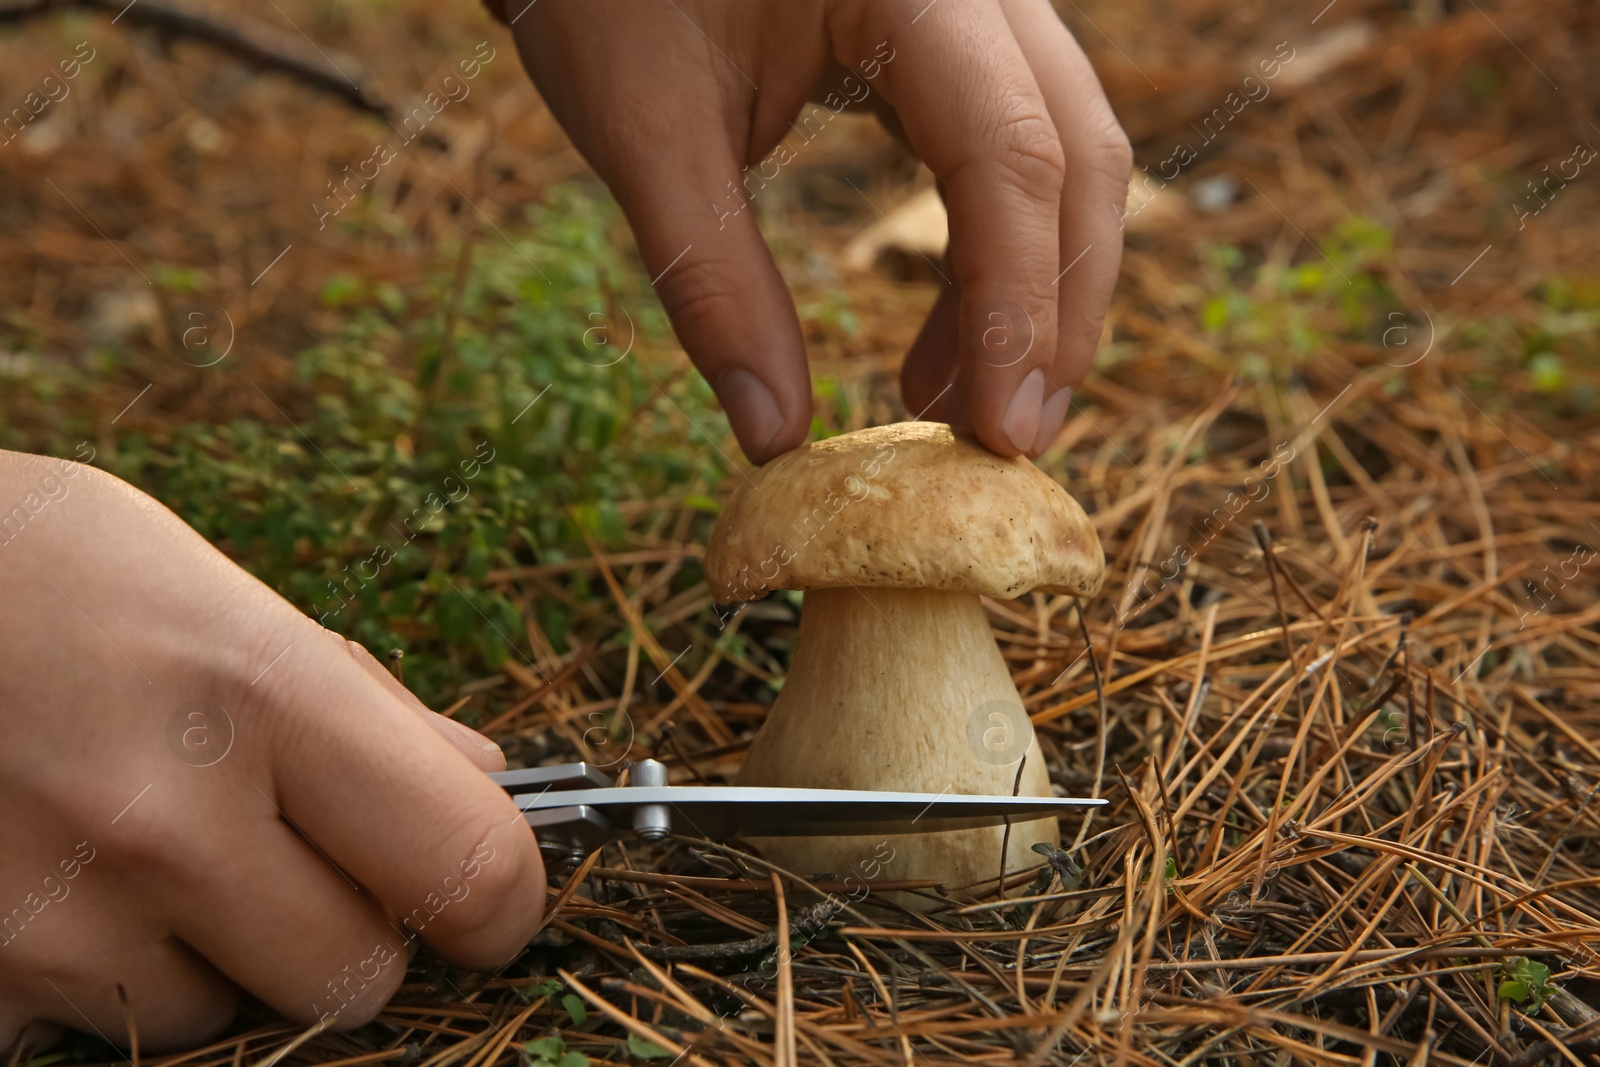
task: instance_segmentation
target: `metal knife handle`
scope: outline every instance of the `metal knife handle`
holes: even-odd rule
[[[585,761],[544,767],[520,769],[488,773],[491,780],[513,794],[532,793],[547,790],[610,788],[615,780]]]

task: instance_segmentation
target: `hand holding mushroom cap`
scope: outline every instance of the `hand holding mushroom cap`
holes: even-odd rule
[[[957,437],[942,423],[908,422],[856,431],[800,448],[753,472],[737,489],[713,530],[706,561],[709,585],[718,602],[760,599],[773,589],[808,589],[791,670],[738,778],[741,785],[903,790],[963,794],[1010,794],[1024,753],[1020,794],[1050,795],[1044,760],[978,597],[1012,598],[1034,589],[1089,597],[1102,584],[1105,557],[1084,509],[1054,481],[1024,458],[1001,458]],[[883,878],[938,878],[952,887],[998,874],[1003,827],[896,839],[895,859],[881,869]],[[798,872],[843,872],[873,853],[877,840],[865,837],[771,839],[760,843],[773,861]],[[1036,821],[1012,826],[1005,864],[1010,871],[1033,864],[1032,844],[1059,840],[1054,822]]]

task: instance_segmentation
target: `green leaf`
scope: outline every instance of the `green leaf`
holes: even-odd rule
[[[576,1051],[567,1051],[556,1061],[554,1067],[590,1067],[591,1062],[589,1056]]]
[[[1565,366],[1560,356],[1552,352],[1540,352],[1529,358],[1528,367],[1535,390],[1541,393],[1550,394],[1562,393],[1569,388],[1570,382]]]
[[[184,294],[198,292],[206,287],[207,281],[205,274],[193,268],[168,265],[162,265],[157,272],[157,284],[163,288],[173,292]]]
[[[405,310],[406,302],[403,291],[392,282],[385,281],[376,284],[376,295],[383,308],[392,315],[397,317]]]
[[[630,1034],[627,1040],[629,1051],[635,1056],[641,1059],[649,1060],[665,1058],[673,1055],[667,1050],[662,1048],[647,1040],[640,1038],[636,1035]]]
[[[1549,982],[1550,972],[1548,966],[1525,957],[1513,957],[1506,962],[1502,971],[1503,978],[1498,988],[1498,997],[1503,1000],[1509,1000],[1521,1006],[1525,1013],[1534,1014],[1542,1008],[1546,1000],[1559,990]]]
[[[63,1050],[30,1059],[25,1067],[50,1067],[55,1064],[63,1062],[72,1057],[72,1053]]]
[[[548,997],[560,994],[565,987],[559,979],[545,979],[530,985],[518,988],[528,997]]]
[[[357,298],[363,287],[361,279],[351,273],[338,273],[328,280],[321,295],[322,304],[328,307],[337,307],[351,303]]]
[[[524,1044],[524,1049],[530,1057],[540,1060],[553,1061],[565,1053],[565,1042],[559,1035],[551,1035],[531,1040]]]
[[[561,1002],[574,1026],[580,1026],[584,1024],[587,1018],[586,1010],[582,1000],[577,996],[570,993],[561,998]]]
[[[598,522],[598,533],[602,541],[608,543],[619,543],[627,532],[627,528],[620,511],[614,502],[609,500],[601,500],[596,507],[596,514]]]
[[[1317,288],[1323,283],[1327,275],[1326,270],[1319,264],[1303,264],[1292,273],[1292,287],[1301,292],[1308,292]]]

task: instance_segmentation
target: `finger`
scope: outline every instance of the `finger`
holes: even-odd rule
[[[806,357],[797,315],[786,286],[757,227],[755,207],[739,180],[741,171],[724,134],[714,127],[696,132],[675,131],[672,143],[646,153],[661,162],[640,180],[616,182],[613,187],[636,236],[644,262],[685,350],[719,397],[743,452],[759,465],[805,442],[813,408]]]
[[[116,986],[123,985],[143,1049],[184,1047],[205,1040],[225,1027],[234,1014],[237,989],[194,951],[172,936],[161,909],[148,906],[146,899],[170,897],[175,884],[153,873],[161,856],[176,854],[193,836],[173,831],[172,810],[188,815],[198,806],[184,804],[167,777],[118,819],[90,833],[57,864],[28,864],[26,857],[65,856],[63,822],[87,830],[91,824],[78,815],[95,804],[92,783],[39,809],[35,817],[9,828],[5,864],[0,873],[0,898],[27,902],[26,921],[19,928],[16,912],[7,912],[0,949],[0,1025],[33,1019],[93,1033],[126,1045],[127,1029]],[[42,868],[52,873],[41,883],[26,871]],[[129,752],[128,766],[143,765],[138,753]]]
[[[487,968],[509,961],[538,927],[545,894],[544,870],[533,835],[507,795],[391,693],[387,686],[325,642],[310,642],[316,650],[288,670],[274,671],[264,698],[272,703],[259,717],[269,723],[273,781],[270,798],[300,832],[395,915],[406,916],[423,907],[430,916],[421,938],[440,954],[466,967]],[[450,902],[437,915],[430,914],[442,900]]]
[[[954,387],[957,370],[957,339],[961,293],[961,286],[954,278],[947,253],[944,266],[951,279],[948,284],[943,284],[917,336],[908,350],[900,372],[902,397],[912,418],[946,422],[961,421]]]
[[[780,104],[757,108],[740,76],[723,65],[708,73],[698,33],[667,10],[673,32],[692,35],[667,48],[655,23],[640,15],[617,20],[605,49],[595,50],[585,21],[556,18],[555,7],[535,6],[513,27],[530,73],[577,146],[607,182],[632,227],[642,259],[685,350],[717,394],[744,454],[758,465],[805,442],[813,407],[802,336],[794,304],[756,225],[754,199],[765,184],[760,163],[743,172],[745,148],[734,138],[761,139],[753,130],[771,125],[781,137]],[[634,116],[634,120],[601,124],[585,121],[586,115]],[[754,19],[754,8],[731,5],[728,16]],[[814,43],[796,38],[789,44],[810,49]],[[574,99],[583,86],[583,107]]]
[[[74,919],[75,930],[46,946],[7,945],[7,950],[22,949],[13,962],[23,974],[42,975],[25,995],[15,999],[4,1009],[30,1015],[33,1021],[22,1037],[36,1044],[48,1038],[54,1025],[97,1034],[126,1048],[131,1044],[127,1021],[131,1015],[142,1051],[155,1052],[193,1047],[215,1037],[232,1021],[237,1005],[237,988],[189,948],[175,940],[108,921],[86,924],[80,915]],[[121,985],[127,997],[126,1014],[116,986]]]
[[[221,840],[204,849],[181,845],[174,850],[181,855],[166,893],[154,899],[165,903],[174,932],[236,983],[301,1026],[323,1020],[343,1030],[364,1023],[376,1015],[404,979],[409,935],[387,921],[376,901],[284,822],[266,796],[252,791],[236,802],[229,822],[244,822],[250,848],[227,848]]]
[[[1052,364],[1056,341],[1056,303],[1051,283],[1057,270],[1063,165],[1061,144],[1042,94],[998,5],[883,3],[865,8],[855,44],[888,39],[895,52],[880,68],[881,89],[896,110],[913,147],[943,185],[949,210],[951,261],[961,287],[956,382],[973,431],[984,445],[1000,455],[1017,455],[1033,448],[1044,399],[1044,372]]]
[[[1123,232],[1121,217],[1132,167],[1132,151],[1086,55],[1046,0],[1001,0],[1016,40],[1034,73],[1062,142],[1065,169],[1060,209],[1059,266],[1054,288],[1057,305],[1057,340],[1054,361],[1047,377],[1047,396],[1032,454],[1042,453],[1059,431],[1070,403],[1071,391],[1087,374],[1099,342],[1106,310],[1119,273]]]
[[[469,727],[429,709],[360,643],[339,638],[344,643],[346,650],[367,673],[384,685],[386,689],[460,751],[482,771],[491,772],[505,769],[505,758],[500,746]]]

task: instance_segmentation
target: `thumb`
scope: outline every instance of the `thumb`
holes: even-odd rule
[[[761,180],[752,170],[743,176],[724,135],[714,129],[675,137],[670,151],[654,157],[650,175],[613,184],[615,193],[635,233],[643,260],[683,347],[718,396],[745,456],[759,465],[805,442],[812,413],[810,383],[800,326],[790,294],[754,221]]]

